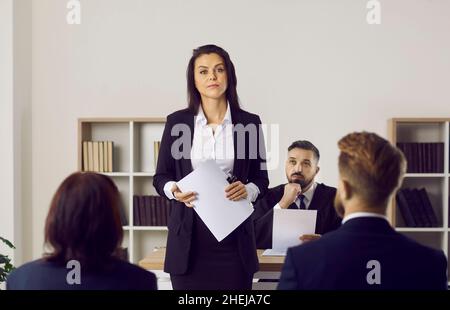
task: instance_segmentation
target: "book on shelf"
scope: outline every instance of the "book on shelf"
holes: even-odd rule
[[[140,226],[140,216],[139,201],[139,197],[136,195],[134,195],[133,198],[133,225],[136,226]]]
[[[122,226],[128,226],[129,224],[126,214],[126,212],[124,206],[120,200],[119,202],[119,206],[120,218]]]
[[[169,217],[171,208],[170,201],[165,198],[159,196],[149,195],[133,195],[133,222],[135,226],[167,226],[168,218]]]
[[[108,143],[107,141],[103,141],[102,143],[103,147],[103,164],[104,172],[112,172],[112,168],[111,170],[109,169],[108,158]]]
[[[95,141],[93,143],[93,171],[97,172],[101,171],[99,169],[99,143]]]
[[[417,225],[415,220],[412,214],[411,208],[409,207],[409,203],[403,190],[399,190],[396,195],[396,199],[397,205],[402,216],[406,226],[409,227],[416,227]]]
[[[89,169],[88,162],[89,164],[88,153],[88,143],[87,141],[83,141],[82,149],[83,157],[82,170],[84,171],[88,171]]]
[[[113,172],[113,163],[114,157],[113,155],[114,145],[113,141],[107,141],[107,145],[108,159],[108,172]]]
[[[154,141],[154,164],[155,170],[156,170],[158,159],[159,152],[160,148],[160,143],[162,142],[158,141]]]
[[[113,141],[83,141],[82,146],[83,159],[82,168],[83,171],[104,172],[113,172]]]
[[[87,142],[88,146],[88,171],[94,171],[94,167],[93,150],[93,142],[91,141],[89,141]]]
[[[99,143],[98,141],[99,147],[99,172],[106,172],[106,170],[104,168],[104,156],[103,151],[104,153],[103,143],[101,140]]]
[[[140,222],[141,226],[148,226],[147,221],[148,215],[147,208],[145,204],[145,197],[143,196],[138,196],[139,200],[139,205]]]
[[[438,227],[439,224],[435,213],[427,192],[425,188],[418,189],[402,188],[396,193],[396,202],[403,219],[406,227]]]
[[[157,215],[156,205],[158,202],[155,198],[157,197],[155,196],[146,196],[146,200],[147,199],[150,211],[150,215],[151,219],[147,222],[152,226],[161,226],[161,221],[159,220],[160,216],[159,211]]]
[[[438,227],[439,225],[438,220],[435,213],[432,205],[428,195],[425,188],[421,188],[421,189],[417,191],[420,200],[422,205],[423,205],[425,212],[431,227]]]
[[[407,173],[444,173],[444,143],[440,142],[435,142],[433,143],[397,143],[397,147],[403,152],[407,161]]]

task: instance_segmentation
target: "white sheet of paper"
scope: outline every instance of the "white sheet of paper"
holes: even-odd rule
[[[193,201],[194,209],[205,224],[218,241],[221,241],[233,231],[253,213],[253,207],[245,198],[238,201],[232,201],[226,198],[225,193],[225,189],[229,184],[227,181],[227,176],[219,167],[214,160],[206,160],[192,172],[176,183],[179,188],[182,192],[193,191],[197,193],[197,199]]]
[[[317,214],[317,210],[303,210],[281,209],[274,209],[272,244],[273,249],[267,250],[262,255],[275,256],[287,255],[286,254],[288,247],[296,246],[302,243],[299,239],[300,236],[306,234],[314,234],[315,230]]]

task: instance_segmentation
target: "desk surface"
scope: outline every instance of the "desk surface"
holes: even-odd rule
[[[145,269],[150,270],[163,270],[164,265],[165,253],[165,248],[161,248],[152,252],[152,253],[145,258],[139,261],[139,266]],[[260,267],[259,271],[281,271],[284,262],[285,256],[262,256],[263,250],[257,250]]]

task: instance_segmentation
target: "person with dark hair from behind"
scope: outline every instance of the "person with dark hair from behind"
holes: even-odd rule
[[[277,289],[336,290],[447,290],[447,261],[443,252],[422,245],[395,231],[390,225],[385,215],[388,204],[401,184],[406,165],[406,161],[401,151],[384,139],[373,133],[361,132],[348,134],[337,143],[340,149],[339,162],[339,184],[335,201],[335,207],[339,215],[343,217],[343,223],[340,228],[323,236],[320,240],[304,244],[288,249],[279,284]]]
[[[321,168],[318,165],[320,157],[319,151],[311,142],[304,140],[300,140],[292,143],[288,148],[288,157],[285,164],[285,170],[288,183],[279,185],[269,190],[263,198],[256,202],[252,216],[254,223],[257,248],[262,249],[272,248],[273,218],[273,209],[302,209],[317,210],[317,216],[315,234],[299,236],[299,239],[304,242],[318,239],[321,235],[338,228],[341,224],[341,220],[336,213],[333,204],[336,188],[328,186],[322,183],[316,183],[315,178]]]
[[[110,178],[104,175],[90,172],[76,172],[65,179],[60,186],[53,197],[47,217],[45,228],[45,242],[52,250],[42,258],[26,264],[13,271],[7,279],[6,288],[12,290],[137,290],[153,290],[158,289],[155,274],[122,260],[118,256],[123,235],[121,224],[119,207],[120,199],[118,189]]]

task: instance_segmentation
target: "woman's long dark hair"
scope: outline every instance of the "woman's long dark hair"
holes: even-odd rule
[[[57,190],[52,200],[45,227],[45,243],[51,246],[52,252],[46,254],[45,259],[61,264],[65,264],[70,260],[78,260],[83,270],[101,267],[113,256],[117,253],[122,241],[123,235],[120,218],[119,203],[119,193],[116,186],[110,178],[104,175],[90,172],[76,172],[65,179]]]
[[[231,108],[236,110],[240,110],[239,100],[236,88],[237,84],[237,80],[234,66],[227,52],[220,47],[213,44],[201,46],[193,50],[193,54],[189,62],[187,69],[187,86],[189,109],[196,113],[201,103],[201,97],[195,85],[194,74],[194,69],[195,61],[200,55],[215,53],[222,57],[225,63],[225,68],[227,75],[227,83],[226,98],[229,103]]]

